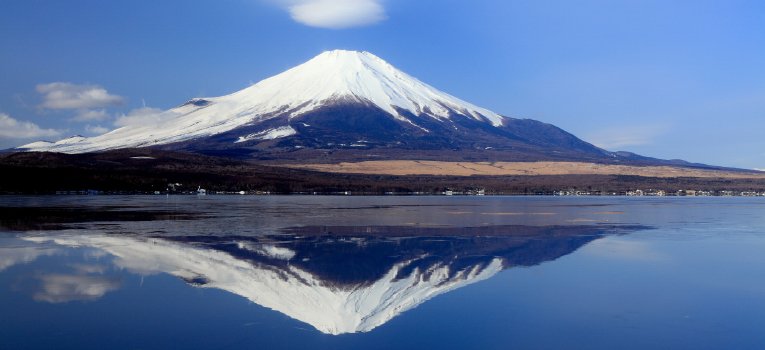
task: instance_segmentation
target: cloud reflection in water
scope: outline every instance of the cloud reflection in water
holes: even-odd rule
[[[71,275],[50,274],[37,277],[42,282],[42,291],[38,292],[33,295],[34,300],[52,303],[57,303],[68,302],[77,300],[90,301],[96,300],[100,298],[108,292],[119,289],[122,284],[123,276],[111,276],[107,277],[99,276],[85,276]]]

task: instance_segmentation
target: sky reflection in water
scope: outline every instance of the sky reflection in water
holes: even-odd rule
[[[54,197],[42,207],[35,198],[5,197],[2,207],[38,206],[27,215],[0,216],[0,227],[8,232],[0,240],[0,335],[16,348],[160,348],[173,345],[194,348],[248,348],[268,345],[286,348],[387,348],[391,347],[580,348],[720,348],[734,345],[750,349],[761,342],[765,293],[762,251],[763,203],[749,199],[722,200],[718,198],[695,201],[609,198],[579,199],[504,198],[224,197],[212,198],[106,197],[96,198]]]

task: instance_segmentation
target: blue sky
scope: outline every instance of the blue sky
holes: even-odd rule
[[[613,151],[623,150],[649,156],[744,168],[765,168],[765,1],[568,1],[332,0],[102,1],[26,1],[0,2],[0,150],[41,139],[55,140],[77,134],[92,136],[120,126],[120,117],[152,109],[170,109],[196,97],[226,95],[300,64],[328,49],[367,50],[402,70],[443,91],[508,117],[535,119],[554,124],[587,141]]]

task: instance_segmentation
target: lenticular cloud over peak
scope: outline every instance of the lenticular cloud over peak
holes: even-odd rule
[[[381,0],[295,0],[293,1],[286,1],[291,17],[298,22],[311,26],[325,28],[338,29],[376,24],[383,20],[387,19],[384,8],[381,4]]]

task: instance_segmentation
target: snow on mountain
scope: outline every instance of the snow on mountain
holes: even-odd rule
[[[137,274],[148,275],[162,273],[172,274],[200,287],[222,289],[245,297],[253,302],[309,324],[324,333],[337,334],[368,331],[438,295],[488,278],[502,270],[502,260],[496,257],[484,268],[474,265],[450,275],[450,267],[439,264],[432,265],[425,271],[416,268],[405,278],[397,279],[397,273],[415,261],[404,261],[395,265],[381,278],[370,283],[349,288],[334,287],[308,272],[292,266],[285,270],[264,264],[254,264],[237,258],[225,252],[188,246],[159,239],[141,239],[124,237],[87,235],[83,236],[41,237],[28,237],[23,239],[40,243],[52,241],[61,245],[79,247],[83,246],[100,248],[117,257],[113,262],[117,267]],[[248,246],[248,250],[259,250],[265,255],[272,255],[279,259],[288,259],[294,254],[288,249],[271,246],[258,247]]]
[[[405,110],[416,116],[427,116],[440,120],[447,120],[454,112],[496,126],[501,126],[505,118],[495,113],[468,103],[438,90],[395,68],[381,59],[367,52],[335,50],[323,53],[303,64],[230,95],[213,98],[194,99],[180,106],[145,119],[154,121],[148,124],[126,126],[96,137],[61,140],[53,144],[36,142],[16,148],[22,150],[79,153],[129,147],[142,147],[160,145],[206,137],[226,132],[245,125],[252,125],[281,116],[296,117],[337,101],[355,101],[372,104],[403,122],[418,126],[400,113],[398,109]],[[238,142],[254,139],[263,140],[293,136],[297,131],[286,124],[261,132],[241,136]]]
[[[257,133],[255,133],[240,137],[235,143],[243,142],[251,140],[269,140],[293,135],[298,132],[290,126],[283,126],[281,127],[268,129]]]
[[[49,148],[56,147],[57,143],[46,141],[38,141],[31,143],[18,147],[30,150],[48,150]],[[61,141],[65,141],[64,140],[58,141],[58,145],[62,145]]]

